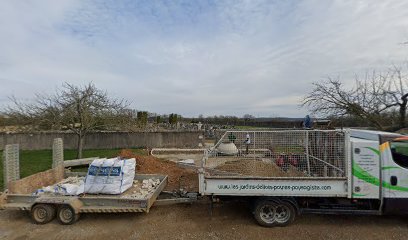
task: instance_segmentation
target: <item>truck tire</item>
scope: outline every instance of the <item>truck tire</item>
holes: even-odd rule
[[[60,223],[64,225],[70,225],[76,222],[79,218],[79,214],[76,214],[74,210],[71,206],[67,205],[63,205],[58,208],[58,210],[57,217]]]
[[[265,200],[261,200],[256,203],[254,212],[254,216],[259,225],[266,227],[283,226],[290,224],[294,220],[296,213],[294,207],[290,203],[283,201]]]
[[[33,220],[36,224],[45,224],[53,220],[56,214],[56,211],[54,206],[47,204],[37,204],[31,208],[31,216]]]
[[[293,206],[293,205],[288,202],[284,201],[281,201],[277,206],[277,210],[276,225],[281,227],[286,226],[293,222],[296,216],[296,212],[294,207]]]

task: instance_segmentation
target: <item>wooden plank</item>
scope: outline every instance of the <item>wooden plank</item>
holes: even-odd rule
[[[93,160],[98,159],[100,158],[98,157],[92,157],[90,158],[85,158],[81,159],[69,160],[64,161],[64,167],[69,167],[85,165],[89,165]]]

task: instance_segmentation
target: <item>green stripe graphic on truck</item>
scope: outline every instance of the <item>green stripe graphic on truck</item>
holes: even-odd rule
[[[380,151],[377,149],[370,147],[364,147],[372,151],[377,155],[380,157]]]
[[[380,184],[380,180],[377,178],[373,176],[363,169],[353,161],[353,175],[358,178],[368,183],[372,184],[376,186],[379,186]]]
[[[362,197],[367,195],[369,194],[364,194],[352,193],[353,197]]]
[[[371,175],[364,170],[359,166],[353,162],[353,175],[358,178],[368,183],[378,186],[380,185],[380,180],[377,178]],[[382,185],[383,187],[392,190],[408,192],[408,187],[394,186],[384,181],[383,180]]]
[[[400,167],[392,166],[386,166],[382,167],[382,170],[386,170],[397,169],[402,169]]]
[[[353,171],[353,175],[358,178],[368,183],[372,184],[376,186],[380,186],[380,180],[377,178],[373,176],[363,169],[353,161],[353,167],[352,165]],[[394,186],[387,182],[383,181],[382,184],[383,187],[392,190],[408,192],[408,187]],[[370,150],[371,150],[380,157],[380,153],[377,149],[369,147],[365,147]],[[391,167],[386,167],[386,169],[391,169]]]

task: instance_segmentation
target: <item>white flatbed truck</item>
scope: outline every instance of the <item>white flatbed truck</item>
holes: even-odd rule
[[[335,214],[371,214],[375,215],[408,213],[408,136],[386,132],[349,129],[351,130],[290,130],[258,131],[227,131],[213,148],[207,151],[202,162],[202,167],[199,172],[200,194],[217,199],[225,197],[240,197],[252,200],[254,217],[260,225],[269,227],[276,226],[284,226],[292,222],[297,215],[304,213]],[[251,141],[247,149],[246,139],[249,133]],[[224,151],[230,146],[231,151]],[[217,150],[223,148],[223,153]]]

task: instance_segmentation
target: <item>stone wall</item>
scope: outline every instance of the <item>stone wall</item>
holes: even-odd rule
[[[84,145],[84,149],[102,149],[125,148],[145,147],[154,148],[198,148],[204,145],[203,131],[191,131],[179,132],[173,131],[175,132],[101,132],[91,133],[86,136]],[[77,137],[74,133],[52,132],[41,132],[39,133],[0,133],[0,150],[2,150],[6,144],[19,144],[21,150],[29,150],[52,149],[53,139],[62,137],[65,149],[76,149],[77,141]]]

